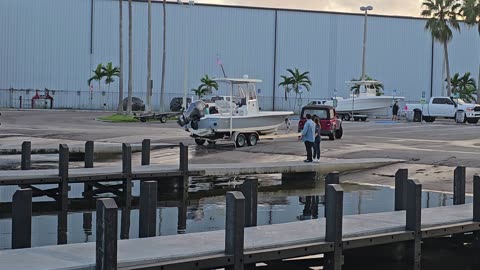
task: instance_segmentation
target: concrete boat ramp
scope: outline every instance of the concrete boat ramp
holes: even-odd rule
[[[178,269],[200,269],[202,261],[226,258],[225,252],[225,230],[217,231],[126,240],[118,240],[118,269],[154,269],[149,267],[159,267],[157,269],[174,269],[167,266],[185,260],[199,263],[199,267],[191,268],[174,268]],[[313,220],[245,228],[244,233],[244,254],[245,262],[263,261],[267,258],[280,257],[298,256],[333,251],[332,243],[325,240],[326,222],[325,218]],[[3,269],[25,270],[30,269],[95,269],[95,243],[83,243],[55,246],[49,246],[26,249],[0,251],[0,263]],[[354,248],[382,244],[387,238],[391,242],[406,241],[414,239],[414,233],[406,231],[406,211],[343,216],[342,249]],[[479,223],[472,222],[473,209],[471,204],[426,209],[422,209],[421,220],[421,231],[422,239],[443,234],[451,234],[453,229],[457,232],[479,229]]]

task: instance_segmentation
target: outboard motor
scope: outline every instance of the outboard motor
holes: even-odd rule
[[[205,107],[206,107],[204,102],[200,100],[198,100],[191,103],[186,112],[185,112],[179,117],[177,122],[180,126],[184,127],[190,123],[191,128],[196,129],[194,130],[198,129],[198,122],[201,118],[205,116]]]

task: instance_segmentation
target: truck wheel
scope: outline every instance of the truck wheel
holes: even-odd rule
[[[237,147],[244,147],[246,144],[246,138],[244,134],[241,133],[237,135],[236,140],[235,142]]]
[[[257,145],[258,139],[258,135],[256,133],[253,133],[249,134],[247,139],[247,143],[249,146],[253,146]]]
[[[146,118],[142,117],[140,119],[141,122],[146,122],[147,121]]]
[[[465,123],[466,121],[465,113],[462,111],[457,111],[455,115],[455,122],[458,123]]]
[[[161,123],[166,123],[167,121],[167,116],[165,115],[161,115],[160,120]]]
[[[415,110],[414,112],[413,121],[416,122],[421,122],[422,118],[422,112],[419,110]]]
[[[343,120],[348,121],[350,121],[351,117],[350,114],[346,114],[343,116]]]
[[[367,119],[367,117],[363,117],[362,116],[361,121],[366,121]]]
[[[479,122],[479,118],[467,118],[466,121],[470,124],[477,124]]]
[[[204,139],[195,139],[195,143],[198,145],[204,145],[206,140]]]
[[[343,135],[343,128],[341,125],[340,128],[335,131],[335,138],[337,139],[341,139]]]
[[[332,134],[327,135],[329,136],[329,140],[333,141],[334,139],[335,141],[335,136],[336,135]]]
[[[211,140],[207,141],[209,145],[215,145],[216,143],[216,141],[209,141]]]

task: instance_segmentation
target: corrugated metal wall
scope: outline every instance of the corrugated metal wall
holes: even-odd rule
[[[228,77],[240,77],[246,73],[252,78],[264,79],[264,83],[260,84],[263,109],[272,109],[274,94],[276,110],[292,107],[291,100],[284,102],[284,90],[277,86],[286,69],[297,67],[304,71],[310,71],[313,84],[312,90],[302,96],[304,104],[310,99],[332,97],[336,88],[338,95],[348,95],[348,87],[344,82],[361,75],[363,28],[363,15],[354,15],[241,8],[181,5],[170,3],[167,7],[167,44],[166,103],[174,96],[183,96],[185,68],[187,64],[187,87],[189,97],[204,73],[216,77],[224,76],[216,62],[217,55],[222,59]],[[18,98],[30,99],[35,91],[19,91],[7,89],[55,89],[55,108],[114,109],[118,98],[118,82],[112,83],[110,87],[102,83],[101,90],[95,83],[93,94],[89,92],[87,80],[98,63],[112,62],[118,66],[118,41],[118,0],[93,0],[93,52],[90,53],[91,0],[2,0],[0,4],[0,82],[0,92],[0,107],[19,107]],[[432,38],[424,29],[425,20],[369,16],[366,69],[369,75],[384,82],[386,94],[392,94],[393,89],[410,100],[418,100],[424,90],[429,97],[431,87],[435,95],[441,94],[443,73],[443,47],[435,42],[433,54],[433,74],[431,73],[432,55]],[[133,2],[133,75],[134,95],[145,100],[146,82],[147,22],[147,2]],[[455,32],[449,48],[452,73],[470,71],[478,78],[480,55],[480,39],[476,30],[463,27],[461,33]],[[153,103],[156,110],[159,106],[162,52],[163,11],[161,2],[154,2],[153,7],[152,30],[152,78],[154,82]],[[124,89],[126,94],[128,78],[128,2],[124,1]],[[275,45],[275,23],[277,19],[277,33]]]

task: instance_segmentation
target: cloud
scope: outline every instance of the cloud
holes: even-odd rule
[[[372,14],[390,15],[409,16],[420,17],[422,0],[364,0],[360,1],[356,0],[308,0],[304,1],[278,0],[200,0],[197,2],[205,3],[246,6],[254,6],[278,8],[301,9],[339,12],[360,13],[359,7],[362,5],[370,5],[374,7]]]

